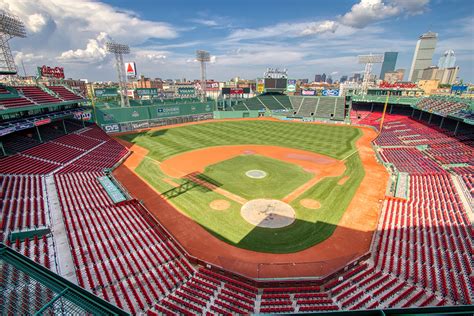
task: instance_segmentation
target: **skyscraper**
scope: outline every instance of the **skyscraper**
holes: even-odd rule
[[[444,52],[444,53],[440,58],[438,64],[438,68],[440,69],[453,68],[455,65],[456,59],[455,54],[453,50],[448,50]]]
[[[321,82],[322,80],[322,75],[320,74],[316,74],[315,76],[315,80],[313,81],[317,82]]]
[[[393,72],[395,69],[396,64],[398,55],[398,52],[385,52],[384,55],[384,60],[382,64],[380,75],[379,79],[384,79],[384,76],[386,72]]]
[[[323,73],[321,77],[321,82],[326,82],[326,79],[327,77],[325,73]]]
[[[414,82],[418,81],[421,77],[423,69],[430,67],[432,63],[432,60],[437,41],[437,33],[432,32],[428,32],[420,36],[416,46],[408,78],[408,80]]]

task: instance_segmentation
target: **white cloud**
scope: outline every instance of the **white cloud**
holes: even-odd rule
[[[334,33],[338,27],[338,25],[335,21],[331,21],[328,20],[316,23],[311,23],[300,33],[303,35],[312,35],[325,33],[330,32],[330,33]]]
[[[58,59],[63,62],[73,62],[84,63],[99,62],[105,59],[107,52],[105,45],[110,38],[105,32],[101,32],[95,39],[89,39],[85,49],[69,50],[61,53]]]
[[[403,14],[412,15],[423,13],[426,9],[429,0],[389,0],[385,2],[382,0],[361,0],[360,2],[352,6],[351,10],[340,17],[340,22],[346,25],[357,28],[363,28],[372,23]]]
[[[229,40],[236,41],[250,39],[255,39],[277,37],[296,37],[328,33],[334,33],[338,27],[336,22],[327,20],[323,21],[292,23],[282,23],[254,29],[238,29],[232,32],[228,38]]]
[[[220,24],[216,21],[211,19],[193,19],[189,21],[206,26],[213,27],[213,26],[217,26]]]
[[[138,62],[142,61],[144,64],[149,62],[156,63],[164,63],[170,53],[171,52],[165,51],[160,51],[150,50],[146,49],[148,50],[138,50],[132,51],[133,56],[137,61]]]
[[[16,65],[20,65],[23,61],[23,63],[28,63],[33,62],[40,61],[44,59],[44,57],[45,56],[36,54],[19,52],[14,52],[14,60]]]
[[[382,0],[361,0],[360,2],[352,6],[351,11],[348,12],[341,17],[341,23],[350,26],[358,28],[362,28],[376,21],[382,20],[388,17],[394,16],[400,13],[400,9],[394,6],[389,5],[385,5]]]
[[[47,20],[52,20],[60,32],[66,33],[77,41],[87,40],[101,32],[105,32],[109,34],[118,41],[122,41],[132,44],[138,44],[150,37],[159,38],[174,38],[178,36],[178,30],[167,23],[152,21],[143,19],[133,12],[129,11],[119,10],[110,5],[104,3],[91,0],[34,0],[17,0],[13,1],[9,0],[0,0],[0,9],[5,9],[18,16],[25,22],[29,31],[38,32],[47,24]],[[52,34],[56,29],[51,29]]]
[[[25,24],[26,24],[27,29],[28,29],[35,33],[40,32],[46,24],[46,20],[45,16],[41,14],[36,13],[29,16]]]

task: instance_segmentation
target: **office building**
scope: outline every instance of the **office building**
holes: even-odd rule
[[[398,54],[398,52],[385,52],[384,55],[384,60],[382,64],[380,75],[379,79],[383,79],[385,75],[385,73],[389,72],[393,72],[395,70]]]
[[[452,84],[456,82],[456,79],[459,72],[459,67],[454,67],[439,69],[441,68],[434,66],[430,66],[432,67],[425,68],[422,73],[422,75],[420,79],[425,80],[439,80],[440,85],[441,84]]]
[[[456,58],[453,50],[448,50],[444,52],[444,53],[440,58],[438,64],[438,68],[443,69],[447,68],[451,68],[455,67]]]
[[[403,81],[404,76],[405,72],[405,69],[398,69],[395,71],[386,72],[384,75],[383,80],[387,82],[392,83]]]
[[[433,55],[435,50],[438,36],[437,33],[432,32],[428,32],[420,36],[417,42],[411,66],[408,78],[409,81],[415,82],[421,79],[422,71],[427,68],[429,68],[432,64]]]

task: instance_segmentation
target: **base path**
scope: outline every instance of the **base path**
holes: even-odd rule
[[[148,209],[187,251],[191,255],[212,264],[249,277],[262,279],[269,278],[324,277],[339,270],[351,261],[365,254],[369,251],[373,233],[376,229],[381,207],[381,202],[385,196],[385,191],[388,180],[388,174],[384,167],[376,161],[375,154],[371,146],[371,142],[377,135],[375,131],[369,128],[360,128],[364,133],[356,142],[365,172],[365,176],[355,195],[334,232],[328,239],[314,246],[299,252],[287,254],[273,254],[256,252],[235,247],[219,239],[208,232],[201,226],[177,210],[172,206],[127,166],[127,162],[114,171],[115,176],[135,198],[142,200]],[[173,168],[168,171],[187,174],[197,170],[177,170]],[[286,153],[299,151],[286,148]],[[253,150],[257,151],[259,146],[254,146]],[[211,160],[204,165],[212,164]],[[240,154],[240,150],[234,154]]]

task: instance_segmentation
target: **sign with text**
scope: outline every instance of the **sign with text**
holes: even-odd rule
[[[127,77],[136,77],[137,73],[136,70],[136,66],[135,62],[128,62],[126,63],[125,64],[125,69]]]
[[[179,87],[178,90],[178,94],[181,95],[195,95],[195,88],[191,87]]]
[[[316,95],[316,91],[314,90],[302,90],[301,93],[301,95],[308,96],[314,96]]]
[[[154,97],[158,96],[158,90],[155,88],[137,88],[136,91],[137,95],[141,97],[142,96],[150,96]]]
[[[65,78],[64,73],[64,68],[62,67],[51,67],[44,65],[42,67],[38,67],[38,72],[40,76],[45,77],[50,77],[54,78],[63,79]]]
[[[117,88],[103,88],[99,89],[94,89],[94,95],[97,97],[114,97],[118,96],[118,93]]]
[[[290,92],[295,92],[296,90],[296,80],[294,79],[288,79],[287,82],[287,91]]]
[[[337,89],[324,89],[326,90],[322,90],[322,95],[325,96],[339,96],[339,90]]]

